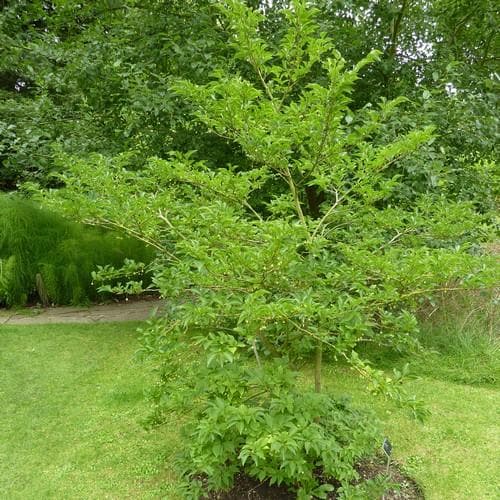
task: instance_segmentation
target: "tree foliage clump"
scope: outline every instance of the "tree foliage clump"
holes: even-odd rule
[[[144,352],[159,358],[163,373],[156,392],[159,409],[189,408],[194,418],[184,467],[187,479],[204,479],[211,489],[228,488],[238,470],[294,488],[301,498],[326,495],[313,472],[318,467],[346,487],[355,476],[354,462],[373,449],[373,430],[363,418],[322,392],[322,361],[324,353],[344,360],[367,380],[371,391],[390,397],[422,416],[422,407],[401,389],[402,372],[389,378],[361,359],[356,349],[365,342],[401,349],[418,349],[415,311],[419,303],[443,288],[482,286],[488,280],[486,263],[476,244],[489,235],[488,219],[467,199],[453,199],[445,189],[409,191],[402,164],[435,140],[433,127],[388,130],[401,112],[402,98],[384,99],[356,109],[351,99],[361,71],[379,60],[376,50],[350,67],[315,21],[316,11],[299,0],[282,13],[286,28],[275,48],[260,35],[265,15],[233,0],[218,5],[239,70],[229,73],[223,64],[206,83],[178,80],[172,90],[192,105],[197,119],[212,134],[238,146],[246,159],[240,164],[210,168],[191,154],[172,153],[169,159],[152,158],[140,169],[130,168],[128,154],[111,159],[96,155],[85,159],[66,159],[65,189],[47,197],[46,203],[64,206],[82,219],[125,229],[159,250],[153,284],[171,303],[166,319],[144,332]],[[301,391],[293,374],[294,365],[314,356],[314,391]]]
[[[166,156],[170,149],[198,148],[207,158],[231,154],[231,148],[215,137],[209,138],[186,121],[187,107],[170,89],[170,78],[189,75],[194,81],[203,81],[213,65],[222,59],[225,49],[220,30],[215,29],[215,10],[209,0],[174,0],[154,2],[100,0],[84,4],[76,0],[47,2],[7,2],[0,9],[0,190],[13,190],[20,182],[35,181],[43,185],[54,185],[50,175],[55,169],[54,160],[59,152],[80,155],[96,152],[111,155],[124,151],[132,152],[137,166],[150,155]]]
[[[212,0],[175,0],[148,2],[133,0],[99,0],[83,3],[77,0],[4,1],[0,7],[0,190],[11,190],[28,179],[50,186],[55,157],[59,151],[80,156],[95,152],[112,155],[128,150],[136,168],[150,155],[167,158],[169,150],[197,150],[197,157],[212,165],[244,162],[238,144],[208,132],[205,126],[189,119],[190,103],[172,92],[171,81],[178,77],[205,84],[215,66],[233,67],[255,84],[257,76],[228,55],[230,28]],[[320,9],[320,29],[329,35],[350,66],[374,47],[381,51],[379,63],[364,67],[352,97],[352,109],[359,109],[369,102],[405,95],[411,100],[405,104],[405,117],[392,123],[405,130],[433,123],[440,130],[432,145],[422,149],[412,162],[401,166],[406,176],[414,176],[413,188],[420,192],[447,183],[455,189],[467,184],[468,163],[472,160],[495,158],[498,139],[498,59],[495,53],[498,42],[498,8],[494,0],[411,0],[382,2],[359,0],[344,2],[313,0],[307,3]],[[275,48],[287,29],[283,8],[290,6],[290,0],[249,0],[245,3],[266,14],[258,32]]]

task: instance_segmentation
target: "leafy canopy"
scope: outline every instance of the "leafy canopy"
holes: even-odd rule
[[[161,410],[181,406],[195,411],[185,471],[188,478],[206,474],[210,488],[228,487],[237,471],[299,487],[298,495],[324,495],[313,473],[316,464],[345,484],[354,477],[353,462],[371,449],[373,435],[369,428],[357,448],[332,455],[322,448],[307,449],[308,435],[316,443],[327,430],[339,444],[344,431],[335,430],[336,402],[323,403],[321,375],[323,352],[342,358],[369,381],[368,387],[412,408],[420,416],[423,409],[400,388],[404,373],[395,372],[392,379],[370,367],[357,353],[358,346],[366,341],[401,349],[417,348],[415,311],[420,301],[442,288],[477,285],[486,269],[484,260],[475,256],[473,244],[489,234],[483,218],[470,202],[448,199],[445,191],[415,193],[411,199],[393,195],[405,191],[407,179],[391,168],[434,140],[432,127],[386,134],[388,127],[397,117],[404,99],[381,100],[358,109],[352,105],[352,95],[361,70],[377,61],[379,54],[374,50],[351,68],[315,22],[316,11],[299,0],[283,13],[287,28],[275,49],[259,34],[265,15],[235,0],[219,3],[238,70],[235,74],[219,67],[207,83],[178,80],[172,90],[192,104],[197,120],[217,135],[238,145],[247,161],[212,169],[191,154],[172,153],[169,159],[150,158],[141,170],[130,168],[128,154],[109,159],[99,155],[84,159],[64,158],[69,171],[62,179],[66,187],[47,199],[47,203],[62,205],[85,220],[125,229],[158,248],[154,285],[171,303],[167,318],[144,333],[144,352],[159,358],[163,373],[155,394]],[[314,354],[314,389],[299,397],[292,367]],[[286,420],[286,432],[279,439],[273,430]]]

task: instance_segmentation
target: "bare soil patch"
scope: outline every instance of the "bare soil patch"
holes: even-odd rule
[[[267,482],[261,482],[244,474],[239,474],[236,478],[232,489],[225,492],[211,492],[204,497],[204,500],[296,500],[296,494],[288,490],[287,486],[281,486],[271,485]],[[424,496],[422,490],[416,482],[402,472],[398,464],[392,463],[390,469],[390,474],[389,481],[396,486],[384,492],[383,500],[423,500]],[[377,457],[375,459],[363,462],[356,467],[360,475],[360,481],[365,481],[386,473],[386,466],[383,459]],[[338,497],[334,491],[326,497],[330,500],[336,500]],[[333,480],[329,482],[335,486]]]

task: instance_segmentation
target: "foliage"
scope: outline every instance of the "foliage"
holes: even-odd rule
[[[99,0],[83,3],[76,0],[30,1],[3,1],[0,15],[0,190],[12,190],[26,180],[50,185],[54,158],[61,151],[81,157],[96,152],[107,155],[130,151],[136,169],[149,156],[167,157],[171,149],[185,152],[196,149],[198,158],[213,166],[229,162],[241,165],[244,161],[239,146],[232,141],[209,132],[205,126],[189,119],[190,103],[172,91],[171,82],[178,77],[205,84],[211,71],[218,67],[233,68],[254,84],[258,79],[245,63],[228,58],[229,25],[211,0],[163,0],[145,3],[134,0]],[[424,189],[432,189],[437,175],[451,173],[465,186],[468,176],[461,179],[454,159],[465,156],[464,174],[470,160],[494,158],[498,136],[498,61],[495,54],[498,32],[498,9],[493,1],[410,0],[383,2],[352,0],[348,3],[326,0],[308,1],[321,11],[318,21],[350,66],[375,46],[381,53],[379,63],[364,67],[353,95],[353,108],[358,109],[383,97],[389,100],[403,93],[416,104],[405,109],[408,119],[397,125],[405,130],[431,123],[441,130],[428,156],[413,162],[413,170],[428,172]],[[266,14],[259,26],[259,32],[273,49],[286,34],[287,24],[282,9],[291,3],[287,0],[249,0],[245,3]],[[309,80],[321,82],[321,72],[312,66]],[[399,174],[411,175],[411,169],[405,168]]]
[[[70,222],[53,213],[40,209],[36,205],[18,197],[3,195],[0,199],[0,302],[8,306],[25,304],[29,300],[39,300],[46,304],[79,304],[97,297],[97,292],[91,281],[91,272],[100,264],[110,263],[120,267],[126,257],[133,257],[149,262],[153,257],[153,252],[132,238],[94,228],[87,228]]]
[[[178,81],[173,89],[195,107],[197,119],[216,135],[238,145],[248,161],[228,168],[212,169],[189,154],[172,153],[170,159],[152,158],[139,170],[130,167],[127,154],[111,159],[95,155],[90,160],[65,158],[70,171],[61,178],[67,188],[47,197],[46,203],[64,207],[82,219],[124,229],[155,246],[161,252],[155,268],[154,286],[173,302],[165,327],[156,327],[145,335],[146,348],[164,362],[163,381],[173,380],[175,388],[160,384],[158,398],[169,404],[194,400],[202,404],[191,442],[188,477],[203,471],[212,487],[227,486],[239,467],[246,467],[254,476],[302,485],[308,495],[316,488],[310,475],[316,463],[344,483],[352,472],[352,460],[340,452],[332,459],[323,448],[306,450],[306,429],[314,440],[324,439],[338,408],[321,393],[323,350],[346,360],[353,369],[368,378],[371,391],[387,395],[422,416],[422,406],[400,389],[405,369],[391,379],[362,360],[356,351],[360,344],[389,345],[401,350],[418,348],[416,309],[420,301],[444,288],[485,286],[490,278],[485,258],[474,254],[474,244],[489,236],[488,220],[468,201],[451,199],[445,189],[415,190],[411,196],[394,196],[406,190],[406,177],[390,169],[434,141],[432,126],[386,133],[404,100],[399,98],[356,109],[351,97],[360,72],[379,57],[374,50],[350,69],[328,37],[317,29],[315,13],[299,1],[283,13],[287,27],[276,49],[258,34],[265,16],[234,0],[219,5],[230,34],[229,42],[242,71],[230,74],[220,67],[207,84]],[[266,448],[252,456],[255,443],[264,443],[267,430],[279,423],[295,426],[305,421],[294,446],[284,448],[282,460],[294,462],[292,469],[277,461],[274,448]],[[277,384],[281,372],[275,368],[259,377],[266,366],[284,366],[282,375],[291,380],[292,365],[315,354],[314,392],[299,399],[293,383]],[[198,347],[207,357],[195,370],[188,362],[193,332],[203,335]],[[188,373],[198,373],[204,386],[201,397],[194,390]],[[244,401],[252,395],[250,387],[267,395],[264,401]],[[330,438],[338,442],[346,431],[331,430]],[[248,430],[239,430],[244,415],[248,415]],[[208,438],[223,431],[224,443]],[[280,387],[279,397],[273,396],[272,385]],[[351,423],[348,408],[340,413]],[[232,465],[221,474],[227,459]],[[352,451],[356,458],[365,447]],[[220,369],[211,372],[214,362]]]
[[[353,468],[356,461],[372,452],[379,437],[373,418],[353,409],[347,402],[336,401],[327,395],[297,388],[297,377],[283,360],[273,360],[257,369],[250,363],[242,350],[244,344],[228,334],[222,333],[194,338],[192,343],[181,342],[170,330],[162,347],[163,357],[162,384],[156,388],[157,402],[163,406],[162,410],[190,412],[191,423],[183,430],[187,440],[192,443],[180,461],[181,468],[186,471],[186,495],[196,495],[203,487],[213,490],[225,489],[231,486],[236,472],[242,470],[258,479],[300,488],[298,494],[305,498],[312,494],[322,498],[321,491],[328,492],[328,486],[318,486],[316,475],[319,467],[329,477],[346,484],[358,476]],[[153,333],[149,329],[145,336],[151,338]]]
[[[365,418],[359,416],[349,408],[327,396],[314,393],[294,393],[290,389],[285,396],[271,399],[266,406],[234,405],[217,398],[207,406],[190,436],[193,443],[185,460],[187,464],[188,491],[203,486],[214,491],[231,487],[234,474],[240,470],[262,481],[267,480],[272,484],[284,484],[295,488],[298,498],[326,498],[327,492],[334,490],[334,486],[327,484],[319,485],[314,473],[321,469],[326,477],[333,478],[346,486],[349,480],[358,479],[353,467],[357,460],[374,451],[377,435],[371,433]],[[204,484],[195,478],[208,476],[208,481]]]
[[[382,51],[380,63],[366,68],[362,71],[362,78],[353,95],[354,106],[358,109],[380,97],[391,99],[403,93],[410,101],[404,105],[404,113],[391,122],[398,132],[433,123],[438,132],[432,145],[428,145],[408,162],[403,162],[391,168],[397,173],[413,180],[411,188],[419,193],[433,191],[445,185],[452,191],[463,195],[470,184],[470,165],[480,160],[496,160],[499,128],[498,109],[498,81],[499,67],[494,48],[498,41],[498,8],[493,0],[483,0],[476,2],[441,0],[406,0],[399,2],[376,2],[359,0],[343,3],[318,0],[313,3],[321,10],[321,27],[334,38],[336,45],[352,65],[360,55],[375,47]],[[489,200],[484,203],[480,194],[467,191],[468,199],[485,210],[490,208]],[[494,176],[472,184],[488,189]],[[498,201],[497,190],[494,212]]]
[[[59,151],[80,155],[98,152],[113,155],[125,150],[133,152],[136,167],[145,157],[153,155],[165,156],[170,148],[185,149],[195,147],[215,158],[233,155],[231,147],[197,129],[183,118],[188,114],[186,105],[170,91],[169,80],[178,74],[201,82],[225,52],[224,37],[216,27],[215,11],[208,0],[143,2],[101,0],[87,4],[71,0],[50,2],[8,2],[0,11],[0,133],[0,189],[12,190],[21,182],[34,180],[44,185],[51,183],[50,175],[54,170],[53,160]]]
[[[138,295],[146,291],[152,290],[151,284],[144,283],[143,277],[148,275],[148,266],[143,262],[135,262],[134,260],[125,258],[122,268],[116,270],[110,263],[103,266],[98,265],[97,270],[91,273],[93,284],[97,286],[98,291],[102,293],[106,292],[117,295],[124,295],[129,296]],[[130,279],[124,285],[123,278]],[[115,286],[110,283],[117,283]]]
[[[345,401],[332,399],[328,394],[320,394],[300,387],[297,378],[284,359],[273,359],[257,368],[248,358],[244,343],[227,333],[212,334],[192,337],[190,341],[176,333],[165,319],[151,323],[150,327],[144,330],[142,354],[161,355],[162,364],[160,381],[154,392],[157,405],[156,414],[149,422],[156,425],[170,412],[188,412],[190,422],[184,429],[184,434],[190,445],[179,461],[181,470],[185,471],[185,497],[198,497],[205,487],[212,491],[232,487],[234,476],[240,470],[262,481],[269,480],[271,484],[284,484],[296,490],[299,498],[322,497],[334,487],[327,484],[318,484],[318,471],[323,471],[324,476],[345,485],[358,477],[354,467],[358,460],[372,453],[380,437],[374,417],[355,409]]]

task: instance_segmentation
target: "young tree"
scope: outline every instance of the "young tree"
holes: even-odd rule
[[[194,105],[197,117],[213,133],[239,145],[248,162],[213,169],[187,155],[172,152],[170,160],[153,158],[139,171],[125,169],[127,157],[65,160],[71,171],[63,178],[67,187],[54,195],[51,204],[63,203],[87,221],[123,228],[154,245],[160,251],[155,270],[155,285],[171,304],[165,319],[144,332],[144,351],[159,358],[162,368],[156,396],[164,409],[188,405],[195,413],[186,460],[186,474],[191,480],[191,493],[201,474],[209,488],[229,487],[237,470],[296,488],[300,498],[326,495],[329,486],[320,486],[314,472],[318,467],[345,486],[355,477],[354,463],[373,448],[375,434],[370,423],[349,407],[330,398],[323,390],[321,377],[324,352],[343,360],[367,379],[370,388],[421,412],[421,407],[400,388],[401,372],[391,379],[359,358],[357,347],[368,342],[400,349],[416,347],[417,322],[414,313],[419,301],[439,290],[477,283],[484,263],[470,252],[471,246],[487,230],[470,203],[450,200],[443,193],[422,194],[394,205],[391,194],[405,189],[405,178],[390,173],[390,167],[434,139],[431,127],[394,136],[384,134],[404,99],[384,100],[357,110],[350,108],[351,95],[361,69],[378,59],[374,51],[350,68],[315,22],[316,12],[298,0],[284,13],[287,29],[274,51],[259,34],[264,15],[235,0],[219,4],[241,72],[233,75],[218,69],[207,84],[179,80],[173,90]],[[300,386],[293,370],[299,360],[314,356],[313,391]]]

